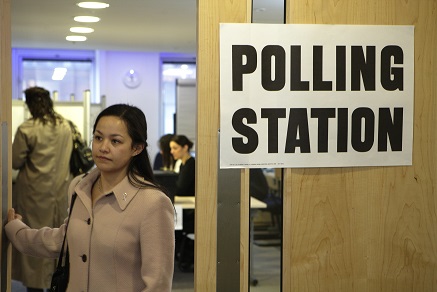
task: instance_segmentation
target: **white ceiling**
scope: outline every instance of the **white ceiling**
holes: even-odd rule
[[[78,49],[170,52],[196,53],[196,17],[197,2],[202,0],[101,0],[110,4],[109,8],[98,10],[91,10],[80,8],[75,4],[80,0],[12,0],[11,7],[12,48]],[[253,0],[253,22],[266,23],[282,23],[283,15],[283,0]],[[100,22],[88,25],[96,30],[88,36],[88,41],[72,43],[65,40],[66,36],[70,34],[69,27],[82,25],[73,21],[73,17],[80,15],[89,15],[101,17]]]

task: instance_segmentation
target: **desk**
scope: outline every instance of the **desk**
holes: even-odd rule
[[[175,230],[182,230],[182,224],[183,226],[182,217],[182,213],[184,209],[195,209],[195,196],[174,196],[174,204],[176,212]],[[251,229],[251,236],[253,236],[253,218],[254,216],[253,211],[259,209],[263,209],[267,208],[267,204],[251,196],[250,201],[251,215],[250,219]]]
[[[177,206],[181,207],[183,209],[195,209],[195,197],[193,196],[175,196],[174,199],[174,205]]]
[[[250,280],[253,285],[255,285],[259,282],[253,277],[254,265],[254,261],[252,252],[253,248],[252,248],[254,237],[254,227],[253,220],[257,210],[259,209],[263,209],[267,208],[267,204],[253,197],[250,197],[250,237],[249,235],[250,245]],[[176,230],[182,230],[182,213],[184,209],[195,209],[195,196],[175,196],[174,200],[174,204],[176,211],[177,215],[175,227]]]
[[[186,209],[195,209],[195,197],[193,196],[175,196],[174,199],[174,205],[176,214],[175,223],[175,230],[182,230],[183,228],[183,210]]]
[[[179,206],[183,209],[195,209],[195,197],[193,196],[175,196],[174,203],[175,206]],[[262,209],[267,208],[267,204],[253,197],[251,197],[250,204],[251,209]]]

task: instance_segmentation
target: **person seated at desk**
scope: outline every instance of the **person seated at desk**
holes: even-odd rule
[[[175,195],[178,196],[195,196],[195,159],[191,156],[190,151],[193,145],[193,142],[183,135],[177,135],[172,137],[170,144],[171,153],[175,160],[180,160],[181,164],[176,182]],[[195,219],[195,212],[193,208],[189,210],[184,210],[182,216],[182,221],[183,227],[181,232],[176,232],[176,254],[180,269],[185,272],[192,272],[194,268],[194,244],[186,235],[194,233]]]
[[[186,136],[182,135],[176,135],[171,138],[169,145],[171,153],[173,156],[174,160],[181,160],[181,164],[179,170],[179,174],[176,183],[175,196],[195,196],[195,159],[191,156],[190,151],[193,146],[193,142],[189,140]]]
[[[156,155],[154,161],[153,170],[174,171],[175,161],[170,151],[170,144],[171,138],[175,135],[171,134],[165,134],[159,139],[158,143],[160,150]]]
[[[249,192],[250,196],[254,197],[260,201],[264,201],[267,197],[269,192],[269,188],[267,180],[261,168],[251,168],[249,171]]]

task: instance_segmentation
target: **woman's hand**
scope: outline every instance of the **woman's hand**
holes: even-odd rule
[[[22,220],[22,216],[19,214],[15,213],[15,212],[14,208],[10,208],[8,211],[8,215],[7,216],[8,222],[13,221],[11,220],[17,219]]]

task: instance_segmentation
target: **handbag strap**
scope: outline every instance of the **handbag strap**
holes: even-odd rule
[[[75,192],[72,196],[70,206],[69,214],[69,218],[66,227],[63,242],[59,258],[58,262],[57,267],[60,268],[62,264],[62,260],[64,251],[64,247],[66,240],[69,223],[73,208],[74,203],[77,195]],[[66,262],[68,259],[69,255],[68,251],[68,247],[67,245],[66,258]]]

